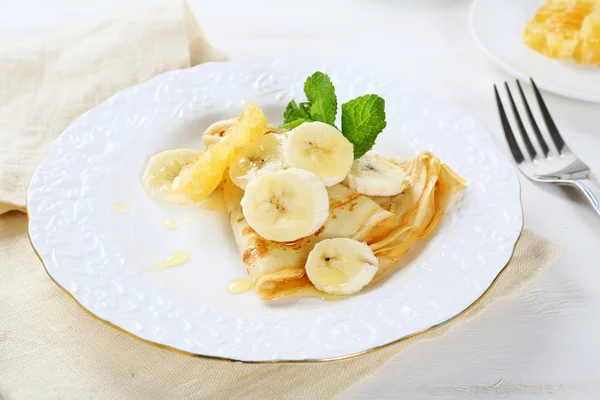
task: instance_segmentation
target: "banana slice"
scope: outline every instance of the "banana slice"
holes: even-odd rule
[[[264,173],[277,171],[283,169],[283,145],[286,135],[271,133],[264,135],[256,145],[246,151],[244,155],[236,160],[230,165],[229,174],[233,183],[239,187],[245,190],[248,184]]]
[[[180,172],[183,167],[195,160],[199,152],[195,150],[182,148],[182,149],[169,150],[157,154],[151,157],[142,178],[142,182],[145,189],[152,197],[164,202],[179,204],[190,204],[194,202],[181,191],[173,188],[173,182]]]
[[[242,211],[249,225],[262,237],[269,240],[281,242],[290,242],[311,235],[322,226],[329,216],[329,201],[327,191],[323,183],[316,175],[304,170],[292,168],[284,170],[264,173],[248,185],[241,201]]]
[[[342,181],[346,176],[353,163],[353,145],[336,128],[321,122],[304,123],[290,131],[285,149],[285,157],[286,163],[293,167],[302,169],[312,172],[321,178],[326,186],[332,186]]]
[[[404,171],[402,168],[376,155],[365,155],[359,159],[355,160],[346,178],[345,183],[348,187],[362,194],[370,196],[390,196],[395,195],[403,191],[408,184],[408,180]]]
[[[378,269],[378,260],[369,246],[365,244],[349,238],[335,238],[324,240],[318,243],[309,254],[306,264],[306,272],[310,280],[319,291],[334,295],[350,295],[358,292],[372,280]]]

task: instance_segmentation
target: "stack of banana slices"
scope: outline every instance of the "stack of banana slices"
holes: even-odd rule
[[[330,206],[327,188],[342,182],[347,186],[359,193],[370,196],[391,196],[402,192],[408,183],[403,169],[379,156],[368,155],[354,161],[353,145],[336,128],[322,122],[307,122],[288,132],[279,131],[274,127],[267,132],[256,145],[246,150],[243,156],[233,161],[229,168],[230,180],[245,191],[241,203],[243,214],[251,228],[265,239],[280,242],[293,242],[313,234],[320,229],[329,217]],[[318,290],[335,295],[346,295],[358,292],[373,279],[378,269],[378,261],[370,247],[363,243],[347,238],[334,238],[321,241],[310,252],[306,265],[307,276]],[[205,134],[204,142],[209,144],[217,141],[223,126],[210,127]]]

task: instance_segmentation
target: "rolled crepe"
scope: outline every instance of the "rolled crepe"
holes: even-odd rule
[[[313,287],[306,275],[305,264],[309,253],[316,243],[324,239],[336,237],[346,237],[371,244],[385,237],[395,227],[396,217],[393,213],[385,210],[369,198],[353,191],[340,184],[328,188],[330,203],[330,215],[324,225],[313,235],[291,242],[284,243],[266,240],[258,235],[248,224],[242,213],[240,202],[244,192],[227,178],[223,182],[224,198],[226,202],[235,239],[255,292],[264,299],[271,299],[293,295]]]
[[[244,193],[227,178],[223,182],[224,196],[236,242],[255,292],[264,299],[271,299],[290,296],[309,292],[314,287],[306,275],[305,266],[308,255],[316,243],[326,238],[345,237],[368,243],[379,260],[379,269],[375,277],[379,277],[400,261],[419,238],[424,238],[436,229],[454,195],[465,187],[465,181],[428,151],[408,161],[386,158],[405,170],[410,184],[402,193],[394,196],[369,196],[362,195],[340,184],[328,188],[330,203],[330,215],[324,225],[313,235],[288,243],[269,241],[259,236],[248,224],[243,215],[240,203]]]

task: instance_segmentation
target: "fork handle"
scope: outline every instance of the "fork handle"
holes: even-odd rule
[[[600,204],[598,199],[600,199],[600,185],[594,180],[588,177],[587,178],[583,178],[572,181],[572,184],[581,190],[591,204],[600,216]]]

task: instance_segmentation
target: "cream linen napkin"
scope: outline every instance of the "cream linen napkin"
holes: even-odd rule
[[[204,62],[223,60],[224,56],[207,43],[194,17],[185,3],[177,0],[139,9],[128,14],[0,51],[0,204],[0,213],[9,209],[24,210],[27,186],[35,169],[49,149],[53,141],[74,119],[120,90],[169,70],[185,68]]]
[[[150,346],[106,326],[83,311],[49,279],[30,246],[27,236],[27,220],[24,214],[13,211],[0,216],[0,399],[215,399],[332,398],[375,371],[401,352],[419,342],[440,338],[456,325],[471,319],[499,299],[515,291],[550,264],[561,253],[561,248],[528,232],[523,233],[511,262],[492,288],[478,303],[452,322],[379,351],[349,360],[317,364],[267,365],[249,365],[193,358]],[[184,3],[169,3],[139,10],[132,14],[0,52],[0,214],[11,209],[24,209],[28,180],[54,138],[77,116],[119,90],[167,70],[186,67],[208,60],[221,59],[222,55],[210,47]]]

